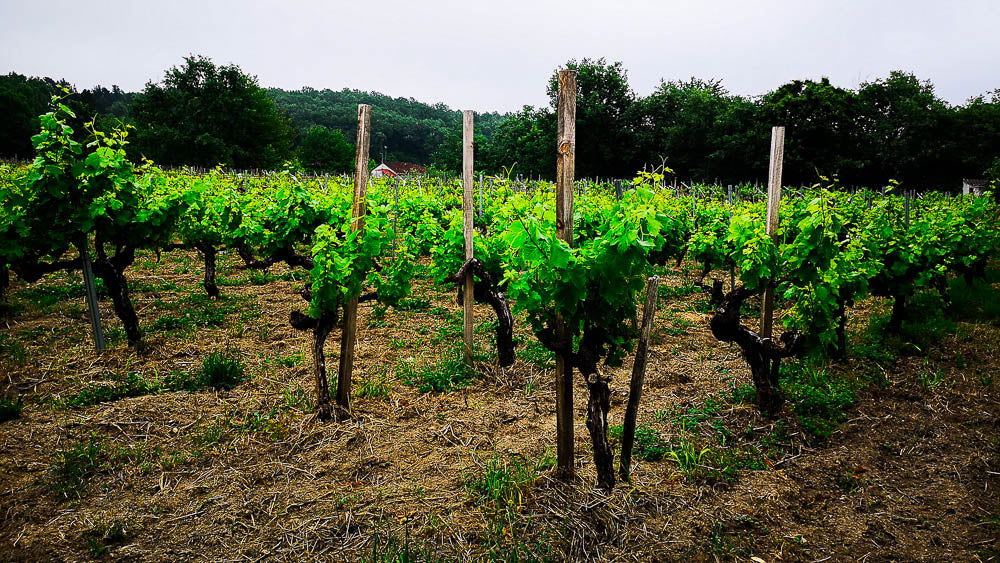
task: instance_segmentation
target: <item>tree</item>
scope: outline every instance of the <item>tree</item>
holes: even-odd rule
[[[149,82],[130,108],[137,127],[134,148],[138,153],[164,164],[213,167],[220,164],[240,168],[275,168],[291,156],[292,129],[287,118],[277,110],[274,102],[258,84],[257,79],[246,74],[236,65],[216,66],[208,57],[193,56],[184,58],[184,64],[166,71],[162,85]]]
[[[540,175],[551,178],[555,176],[556,123],[556,114],[545,108],[536,109],[526,105],[521,111],[510,116],[499,126],[487,155],[496,173],[513,167],[513,173],[520,174]]]
[[[827,77],[818,82],[798,80],[786,84],[764,97],[763,118],[766,125],[784,125],[788,132],[784,160],[783,179],[788,184],[808,184],[818,180],[818,175],[830,176],[835,174],[843,180],[854,183],[860,178],[860,156],[858,146],[860,131],[857,120],[858,112],[858,101],[855,93],[832,85]]]
[[[624,118],[635,97],[628,83],[627,72],[621,62],[609,64],[602,58],[595,60],[585,58],[578,62],[574,59],[566,62],[565,69],[577,70],[576,170],[579,177],[606,175],[624,177],[636,172],[633,157],[634,137]],[[558,102],[557,70],[549,80],[547,91],[552,109],[556,110]],[[555,151],[555,136],[553,135],[549,151]]]
[[[341,131],[317,126],[311,128],[298,149],[300,161],[307,170],[313,172],[348,172],[353,168],[354,146],[346,141]]]
[[[940,187],[954,182],[954,174],[947,152],[955,148],[946,146],[951,115],[945,102],[937,98],[929,81],[921,82],[915,75],[893,70],[888,78],[862,84],[857,93],[860,104],[859,126],[861,130],[865,172],[863,182],[871,186],[884,185],[888,179],[898,180],[910,187]]]
[[[51,98],[56,93],[55,82],[50,79],[30,78],[13,72],[4,76],[0,76],[0,156],[28,158],[33,152],[31,138],[39,129],[39,115],[48,112]]]
[[[681,177],[703,179],[720,174],[709,162],[709,156],[718,152],[722,147],[719,126],[729,103],[728,94],[719,81],[693,78],[686,82],[680,81],[663,82],[650,96],[636,102],[629,113],[629,119],[636,131],[639,161],[657,167],[664,161]]]

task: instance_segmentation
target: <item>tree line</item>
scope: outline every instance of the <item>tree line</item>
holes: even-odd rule
[[[997,178],[1000,172],[1000,90],[972,98],[962,105],[951,105],[936,96],[932,84],[906,72],[891,72],[889,76],[864,83],[854,90],[834,86],[828,79],[793,81],[757,98],[729,93],[720,81],[699,79],[664,81],[648,96],[639,96],[630,88],[623,63],[584,59],[568,61],[566,68],[578,70],[576,176],[628,178],[637,170],[657,168],[665,164],[684,180],[730,183],[766,179],[771,125],[785,125],[786,139],[783,179],[787,184],[813,184],[823,177],[849,185],[882,186],[892,179],[911,187],[958,188],[962,178]],[[513,172],[551,178],[555,171],[556,103],[555,73],[548,85],[549,107],[525,107],[504,120],[489,139],[477,137],[476,168],[500,173],[516,162]],[[456,170],[459,164],[460,131],[455,128],[435,156],[437,165]]]
[[[668,166],[682,179],[727,183],[764,180],[772,124],[787,127],[784,179],[788,184],[811,184],[823,177],[851,185],[882,186],[892,178],[910,187],[957,188],[961,179],[1000,176],[1000,89],[953,106],[936,96],[932,83],[905,72],[895,72],[852,89],[838,88],[827,79],[791,81],[762,96],[742,96],[729,92],[719,80],[692,79],[664,81],[648,96],[637,95],[630,87],[623,63],[584,59],[564,65],[578,71],[577,139],[577,177],[629,177],[637,170]],[[99,86],[78,92],[66,82],[11,73],[0,78],[0,157],[31,155],[30,136],[38,130],[37,116],[49,110],[51,95],[65,89],[81,123],[94,117],[103,128],[115,121],[134,126],[128,150],[131,159],[149,158],[161,164],[338,172],[351,170],[358,103],[373,105],[372,158],[415,162],[457,172],[461,164],[461,112],[445,106],[357,90],[266,89],[235,65],[217,65],[205,57],[191,56],[137,93]],[[526,106],[513,114],[487,113],[476,115],[476,169],[492,174],[511,173],[551,178],[555,171],[556,89],[554,72],[547,86],[549,107]]]

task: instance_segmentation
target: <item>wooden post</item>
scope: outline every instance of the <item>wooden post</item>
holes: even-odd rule
[[[556,225],[557,237],[571,246],[573,242],[573,189],[575,169],[575,126],[577,87],[577,72],[573,70],[563,70],[558,73],[558,110],[556,196]],[[568,366],[562,354],[556,354],[556,411],[557,433],[557,470],[560,476],[568,479],[574,476],[574,457],[573,382],[572,366]],[[557,337],[560,342],[568,341],[570,332],[561,316],[557,321]]]
[[[474,256],[474,198],[473,194],[474,186],[474,114],[472,110],[464,110],[463,115],[463,227],[465,255],[466,262]],[[474,277],[470,267],[467,272],[464,284],[463,299],[463,326],[464,360],[467,365],[472,365],[474,319],[473,315],[474,299]]]
[[[640,338],[637,346],[630,384],[630,390],[623,423],[620,475],[623,481],[630,482],[630,466],[638,406],[641,396],[646,368],[648,353],[648,345],[657,303],[659,279],[656,275],[648,279],[645,303],[644,303]]]
[[[92,330],[95,347],[98,352],[105,350],[105,344],[100,316],[94,276],[92,265],[89,254],[87,237],[83,235],[80,250],[84,282],[85,282],[86,298]]]
[[[355,185],[353,200],[351,230],[363,232],[366,210],[366,199],[369,176],[368,168],[370,141],[371,105],[359,104],[356,149]],[[345,303],[340,355],[337,394],[337,404],[343,413],[349,412],[355,342],[357,334],[357,318],[358,296],[352,296]]]
[[[779,206],[781,195],[781,184],[784,138],[784,126],[774,126],[772,132],[770,163],[768,181],[766,228],[766,234],[774,238],[776,234],[779,221]],[[773,315],[774,288],[769,285],[765,290],[762,307],[761,338],[770,338],[772,333]]]

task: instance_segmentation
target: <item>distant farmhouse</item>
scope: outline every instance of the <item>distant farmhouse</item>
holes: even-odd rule
[[[982,179],[971,179],[963,178],[962,183],[962,193],[965,195],[973,194],[974,195],[980,195],[985,187],[985,181]]]
[[[417,175],[426,173],[426,167],[417,164],[404,162],[384,162],[374,168],[371,174],[372,178],[395,177],[410,175]]]

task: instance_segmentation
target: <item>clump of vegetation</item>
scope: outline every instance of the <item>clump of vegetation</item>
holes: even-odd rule
[[[633,455],[640,459],[653,462],[662,460],[670,449],[670,444],[664,440],[661,433],[657,430],[647,425],[643,425],[636,428],[634,438]],[[623,425],[614,425],[609,428],[609,436],[612,440],[620,442],[623,431]]]
[[[50,468],[51,478],[47,483],[50,489],[59,495],[68,498],[81,496],[88,484],[90,477],[100,471],[104,459],[103,442],[92,434],[88,441],[71,444],[69,447],[55,451],[55,460]]]
[[[465,363],[460,354],[450,353],[437,363],[430,366],[415,368],[407,363],[403,363],[398,366],[396,372],[398,377],[407,384],[416,386],[420,392],[445,392],[466,387],[477,375],[476,371]]]
[[[212,352],[204,358],[198,383],[204,388],[223,389],[231,389],[244,380],[246,369],[239,352],[236,350],[228,349],[223,351],[217,350]]]
[[[110,521],[98,523],[83,534],[89,552],[92,558],[96,559],[104,556],[109,550],[111,546],[121,544],[128,540],[131,535],[131,531],[127,522],[123,519],[116,518]]]
[[[54,405],[58,407],[64,407],[81,408],[97,404],[119,400],[124,398],[135,397],[157,393],[163,390],[163,386],[161,382],[155,379],[147,379],[143,374],[132,372],[119,381],[111,385],[89,385],[78,393],[54,401]]]
[[[534,461],[522,459],[514,455],[502,456],[494,454],[480,470],[466,475],[465,485],[474,502],[486,511],[488,526],[488,559],[492,561],[501,560],[511,561],[532,560],[543,560],[550,557],[551,547],[543,540],[527,541],[527,533],[531,519],[523,515],[523,507],[531,485],[540,471],[555,467],[555,457],[547,451],[543,456]]]
[[[782,376],[781,385],[803,429],[812,436],[825,441],[837,427],[847,419],[846,411],[854,406],[856,399],[855,385],[824,370],[799,363],[786,363],[781,366]]]
[[[391,389],[391,382],[387,373],[379,372],[375,374],[360,380],[356,395],[357,397],[374,399],[385,398],[389,396]]]

